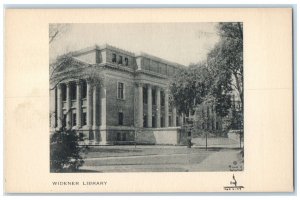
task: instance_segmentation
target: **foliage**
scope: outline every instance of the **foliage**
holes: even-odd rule
[[[172,97],[172,100],[176,107],[178,111],[183,113],[187,113],[194,110],[194,106],[199,104],[203,102],[204,97],[208,94],[211,83],[210,73],[204,65],[200,64],[201,65],[195,65],[188,68],[179,70],[179,72],[175,74],[170,84],[170,89]]]
[[[170,85],[171,94],[173,98],[173,102],[176,106],[179,112],[187,113],[192,110],[195,111],[194,126],[194,132],[201,135],[211,134],[215,134],[214,131],[206,127],[204,129],[202,124],[208,124],[211,119],[204,117],[200,117],[199,108],[204,105],[215,105],[215,110],[218,116],[222,117],[222,131],[226,132],[231,128],[239,123],[239,128],[242,128],[243,120],[243,37],[243,28],[242,23],[219,23],[218,28],[218,32],[220,39],[213,49],[209,52],[206,64],[190,65],[189,68],[180,70],[174,77],[174,78]],[[233,109],[232,100],[232,94],[237,94],[241,103],[241,108],[238,110]]]
[[[243,28],[242,24],[238,22],[239,23],[220,23],[218,28],[221,39],[216,45],[214,49],[208,54],[207,62],[209,67],[212,74],[215,78],[214,82],[212,86],[212,94],[216,98],[218,106],[217,111],[221,116],[226,116],[231,106],[230,103],[230,95],[233,91],[237,91],[239,97],[241,101],[242,109],[243,107]]]
[[[62,129],[58,131],[56,131],[52,136],[51,134],[50,143],[50,170],[51,172],[55,172],[76,171],[84,162],[81,156],[80,155],[81,149],[78,144],[79,141],[83,139],[76,134],[75,130],[70,130]]]

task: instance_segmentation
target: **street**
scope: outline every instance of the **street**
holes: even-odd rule
[[[229,165],[235,162],[239,165],[243,165],[241,159],[240,149],[234,148],[211,148],[206,151],[205,149],[197,147],[192,148],[188,148],[185,146],[162,146],[146,145],[134,147],[135,146],[127,146],[103,146],[91,147],[82,155],[84,159],[85,163],[80,169],[83,170],[89,170],[92,172],[178,172],[201,171],[229,171],[230,169]]]

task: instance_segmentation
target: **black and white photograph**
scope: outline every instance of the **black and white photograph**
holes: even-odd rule
[[[179,23],[49,23],[49,79],[50,107],[49,111],[50,125],[50,173],[76,172],[80,173],[143,172],[231,172],[244,170],[244,148],[244,121],[243,22],[213,22]]]
[[[5,9],[5,52],[4,103],[5,109],[4,134],[4,189],[7,194],[49,194],[55,196],[59,194],[90,195],[155,194],[196,195],[202,193],[224,195],[231,193],[291,193],[295,191],[295,150],[296,146],[294,100],[295,38],[295,6],[275,8],[238,8],[234,7],[206,8],[153,8],[126,7],[114,8],[67,8]]]

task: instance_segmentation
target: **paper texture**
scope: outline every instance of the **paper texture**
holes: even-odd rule
[[[221,8],[211,9],[167,9],[6,9],[5,14],[5,125],[4,149],[5,192],[9,193],[46,192],[72,192],[76,193],[91,192],[224,192],[224,186],[228,185],[232,178],[232,172],[187,172],[107,173],[50,173],[49,166],[49,42],[48,33],[49,23],[155,23],[228,22],[243,21],[244,31],[244,92],[245,106],[244,110],[245,154],[245,166],[244,171],[234,173],[236,178],[244,188],[241,192],[293,192],[293,115],[292,44],[292,10],[287,8],[263,8],[225,9]],[[53,185],[53,181],[68,182],[79,182],[79,185]],[[98,182],[106,182],[105,185],[84,185],[83,182]]]

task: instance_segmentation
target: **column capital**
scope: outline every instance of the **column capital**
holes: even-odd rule
[[[145,84],[140,82],[136,82],[134,83],[136,87],[143,87],[144,85]]]
[[[91,84],[92,80],[91,82],[91,79],[88,78],[86,79],[85,80],[87,84]]]
[[[170,92],[169,88],[165,87],[164,86],[163,91],[166,93],[170,93]]]
[[[161,91],[163,89],[159,86],[154,86],[155,90],[157,91]]]
[[[149,89],[153,89],[154,87],[154,86],[148,83],[146,84],[145,84],[148,90]]]
[[[70,86],[72,82],[70,81],[69,81],[65,83],[67,87],[68,86],[69,87]]]
[[[58,83],[56,87],[59,89],[63,88],[62,87],[62,84],[64,83]]]
[[[81,81],[83,80],[79,79],[77,80],[76,81],[76,85],[79,85],[83,82]]]

